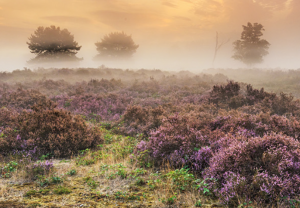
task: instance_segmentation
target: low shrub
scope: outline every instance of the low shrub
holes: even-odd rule
[[[29,164],[31,165],[26,166],[26,175],[32,179],[36,179],[38,175],[46,175],[50,173],[50,172],[54,167],[52,162],[47,160],[45,161],[38,161],[35,163]]]
[[[210,161],[209,166],[204,172],[204,176],[207,180],[209,187],[220,200],[231,206],[238,206],[240,201],[247,200],[254,200],[262,204],[275,204],[283,201],[284,197],[292,199],[300,194],[299,185],[300,187],[300,177],[299,173],[300,169],[300,144],[296,139],[279,134],[270,134],[263,137],[258,137],[252,138],[242,137],[236,140],[235,137],[227,138],[233,140],[226,149],[224,148],[214,154]]]
[[[76,175],[77,173],[78,172],[74,169],[71,170],[66,173],[66,174],[70,176]]]
[[[220,105],[220,103],[228,102],[231,99],[239,95],[240,87],[239,83],[231,81],[224,85],[214,85],[212,91],[210,92],[210,96],[209,101],[217,105]],[[239,107],[238,105],[237,107]]]
[[[245,108],[245,106],[256,106],[259,110],[264,112],[268,112],[272,115],[276,114],[279,115],[291,114],[295,115],[299,117],[299,101],[295,101],[293,96],[282,92],[278,96],[274,93],[269,93],[264,91],[264,87],[259,90],[255,89],[250,85],[244,87],[239,83],[231,81],[224,85],[215,85],[211,91],[209,95],[208,102],[216,104],[219,108],[230,109]]]
[[[60,109],[55,109],[56,105],[51,101],[44,103],[40,103],[32,107],[32,111],[24,111],[15,117],[13,121],[9,124],[10,126],[4,129],[5,138],[0,138],[0,150],[2,154],[11,154],[12,151],[35,150],[35,154],[42,155],[51,154],[57,157],[63,157],[70,156],[73,154],[77,154],[78,151],[88,148],[95,147],[102,142],[101,133],[99,129],[88,126],[80,116],[72,116],[68,111]]]
[[[14,161],[10,161],[10,162],[5,165],[5,166],[0,169],[0,176],[4,178],[8,178],[11,177],[13,171],[14,172],[15,172],[18,166],[18,163]]]
[[[243,113],[230,111],[224,116],[217,116],[209,125],[211,131],[219,130],[225,133],[232,132],[238,132],[242,129],[249,132],[253,136],[263,136],[273,132],[278,133],[282,133],[288,136],[295,137],[293,138],[299,139],[300,137],[299,133],[300,129],[300,124],[297,118],[291,116],[288,118],[283,116],[275,115],[270,115],[270,113],[261,113],[254,115]]]
[[[163,177],[168,179],[172,188],[172,190],[178,190],[182,192],[187,191],[185,190],[190,189],[193,184],[194,180],[194,175],[188,172],[190,170],[181,168],[180,170],[178,169],[171,171],[164,175],[163,176]]]
[[[70,96],[65,94],[51,97],[53,98],[50,99],[58,103],[58,107],[68,110],[75,114],[84,116],[85,120],[93,120],[97,122],[104,121],[114,121],[118,120],[125,111],[127,107],[132,99],[130,96],[123,95],[110,93],[105,95],[100,94],[80,93],[81,94]]]
[[[49,99],[44,95],[39,92],[40,91],[34,90],[25,90],[21,88],[16,89],[18,90],[4,92],[0,97],[0,107],[2,107],[18,109],[18,111],[22,111],[24,109],[29,109],[34,105],[41,102],[44,102]]]
[[[62,178],[58,176],[53,175],[52,177],[51,175],[51,183],[54,184],[62,183],[63,182],[63,178]]]
[[[182,116],[175,114],[174,116],[170,116],[164,119],[163,123],[157,130],[152,132],[148,142],[142,140],[137,146],[135,153],[139,156],[144,156],[143,153],[146,152],[148,157],[143,159],[147,160],[152,161],[157,165],[163,164],[164,162],[168,162],[174,167],[181,167],[186,166],[191,167],[192,170],[196,170],[201,171],[208,165],[209,159],[212,153],[209,147],[209,138],[202,135],[201,131],[196,129],[197,126],[200,126],[201,121],[193,120],[193,118],[186,116]]]
[[[141,133],[146,137],[150,135],[150,131],[155,129],[159,127],[161,125],[163,116],[164,115],[166,111],[164,110],[162,106],[156,107],[157,108],[148,107],[144,107],[137,105],[130,105],[126,110],[123,115],[121,120],[118,122],[123,125],[118,126],[118,129],[115,129],[115,133],[116,132],[131,136],[136,136],[137,134],[141,134]]]

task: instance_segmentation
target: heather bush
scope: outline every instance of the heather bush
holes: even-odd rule
[[[240,82],[249,83],[258,87],[264,87],[266,91],[270,92],[271,91],[276,93],[285,92],[291,92],[295,97],[299,98],[299,92],[298,88],[299,78],[299,69],[294,70],[290,70],[258,69],[242,69],[209,69],[208,73],[220,73],[226,76],[230,79],[234,79],[236,81]]]
[[[130,91],[134,91],[140,93],[150,93],[152,94],[159,91],[159,85],[158,81],[154,80],[146,82],[142,82],[140,83],[136,80],[133,84],[129,89]]]
[[[116,132],[131,136],[134,136],[138,134],[142,134],[145,136],[149,136],[150,134],[150,130],[153,130],[157,128],[161,125],[162,119],[165,112],[164,108],[161,106],[155,108],[138,106],[139,105],[130,105],[126,110],[123,115],[119,122],[120,125],[118,127],[115,131]]]
[[[0,141],[0,146],[1,154],[11,154],[12,151],[16,152],[25,151],[32,151],[39,155],[46,155],[48,152],[57,157],[63,157],[78,153],[78,150],[95,147],[100,143],[102,143],[101,133],[97,128],[89,127],[80,116],[73,116],[67,111],[60,109],[55,109],[56,105],[49,101],[46,103],[41,103],[32,107],[32,111],[24,111],[14,118],[14,122],[11,122],[9,127],[5,128],[3,131],[5,136]]]
[[[263,137],[248,137],[242,136],[238,139],[235,137],[228,137],[227,140],[232,140],[230,144],[214,154],[209,163],[209,167],[205,170],[204,175],[210,188],[219,199],[224,203],[234,207],[238,206],[241,201],[253,200],[262,204],[276,204],[283,201],[284,197],[292,199],[300,194],[299,188],[300,182],[300,177],[299,173],[300,167],[300,144],[296,139],[279,134],[270,134]]]
[[[279,96],[276,96],[276,99],[272,99],[271,114],[276,114],[281,115],[290,114],[299,116],[300,114],[298,114],[299,109],[299,105],[297,101],[293,101],[294,97],[292,95],[288,95],[284,93],[281,92]],[[264,105],[266,103],[267,107],[270,102],[270,100],[266,101],[268,102],[263,102]],[[265,105],[261,106],[264,107],[264,106]]]
[[[273,99],[277,96],[276,95],[275,93],[268,93],[264,91],[264,88],[259,89],[261,90],[253,89],[254,88],[250,85],[247,85],[246,94],[246,100],[249,105],[253,105],[258,102],[261,102],[267,97],[271,99]]]
[[[75,96],[61,95],[50,98],[54,101],[58,103],[58,107],[61,108],[66,109],[70,111],[75,114],[84,116],[88,120],[94,120],[98,122],[101,121],[114,121],[118,120],[125,111],[131,100],[131,98],[125,95],[111,94],[104,95],[90,94],[82,94]]]
[[[236,82],[231,81],[224,85],[215,85],[211,91],[208,98],[209,103],[215,103],[218,107],[226,109],[236,109],[241,107],[254,105],[258,110],[266,113],[267,112],[273,115],[275,114],[280,115],[290,114],[300,116],[299,111],[299,101],[294,101],[294,96],[286,94],[282,92],[279,95],[279,96],[274,93],[269,93],[264,91],[264,87],[259,90],[255,89],[250,85],[247,85],[245,90],[242,85]]]
[[[120,80],[110,79],[112,80],[103,79],[99,80],[95,79],[91,79],[88,83],[89,88],[88,90],[89,92],[94,91],[92,92],[96,93],[100,91],[109,91],[109,92],[119,88],[123,87],[123,84],[121,80],[119,79]]]
[[[18,115],[19,115],[17,111],[13,109],[9,109],[5,107],[1,107],[3,108],[0,108],[0,130],[3,131],[4,131],[4,129],[12,125],[12,122],[13,124],[15,120]],[[3,135],[3,132],[2,133]]]
[[[221,103],[226,102],[232,98],[239,95],[240,87],[240,85],[236,82],[231,81],[226,85],[215,85],[210,93],[210,96],[209,101],[217,105],[218,105]]]
[[[32,163],[26,166],[25,170],[26,172],[26,176],[32,179],[36,179],[38,175],[45,175],[49,174],[54,167],[53,164],[53,162],[47,160],[45,161],[37,161],[36,163]]]
[[[21,123],[20,134],[22,138],[26,138],[26,140],[33,140],[35,145],[39,148],[40,154],[44,154],[51,153],[56,156],[69,156],[77,153],[78,150],[82,150],[87,148],[96,147],[96,145],[102,142],[101,134],[96,128],[88,127],[82,118],[78,116],[72,116],[68,111],[55,109],[56,106],[51,102],[48,102],[47,105],[35,105],[32,112],[24,112],[20,115],[19,122]]]
[[[209,139],[207,136],[203,136],[200,130],[197,129],[197,127],[201,126],[200,121],[192,117],[182,116],[175,114],[164,119],[162,125],[155,131],[151,132],[151,136],[149,137],[149,141],[142,141],[137,145],[136,152],[137,155],[142,154],[146,151],[148,156],[145,160],[153,161],[156,165],[163,164],[163,162],[169,162],[172,166],[177,167],[187,166],[192,168],[193,170],[197,170],[201,171],[207,166],[212,153],[209,147]]]
[[[15,91],[8,91],[3,93],[0,97],[0,107],[12,108],[17,109],[20,111],[23,109],[28,109],[35,104],[42,102],[44,102],[47,100],[46,96],[40,93],[39,91],[35,90],[24,90],[20,88],[19,88]]]
[[[262,136],[273,132],[278,133],[282,133],[288,136],[295,137],[293,138],[299,139],[300,124],[298,120],[294,117],[287,118],[282,116],[274,115],[270,115],[270,113],[262,113],[254,115],[242,113],[235,111],[230,111],[224,116],[218,116],[209,124],[212,131],[217,130],[217,129],[225,133],[232,132],[238,132],[240,128],[251,132],[252,136]]]
[[[71,93],[74,89],[74,87],[70,85],[67,81],[63,80],[59,80],[45,79],[43,77],[43,79],[29,84],[25,83],[27,88],[31,88],[36,87],[34,88],[39,89],[39,93],[40,92],[48,97],[52,95],[55,95],[63,93],[61,92],[67,93]]]

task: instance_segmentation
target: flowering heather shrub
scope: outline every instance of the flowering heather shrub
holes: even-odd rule
[[[13,109],[9,109],[5,107],[1,107],[3,108],[0,108],[0,128],[3,132],[4,128],[9,127],[12,123],[13,122],[14,122],[16,117],[18,116],[18,112]]]
[[[89,86],[89,92],[93,91],[95,93],[101,91],[112,91],[119,88],[123,86],[123,84],[121,80],[119,79],[120,80],[110,79],[112,80],[103,79],[99,80],[95,79],[91,79],[88,83],[87,85]]]
[[[210,139],[210,144],[211,142],[210,148],[213,153],[215,153],[229,147],[233,142],[241,142],[245,140],[245,138],[249,139],[258,136],[255,134],[256,133],[243,128],[239,128],[235,130],[233,130],[225,134],[224,132],[214,131],[213,131],[211,135],[212,135],[217,132],[218,136],[216,138],[212,139]]]
[[[264,91],[264,88],[259,89],[261,90],[253,89],[254,88],[250,85],[247,85],[246,94],[246,100],[249,105],[253,105],[258,102],[261,102],[267,97],[271,99],[273,99],[277,96],[276,95],[275,93],[268,93]]]
[[[124,85],[121,80],[112,79],[110,80],[104,79],[102,78],[101,80],[95,79],[91,79],[91,80],[87,82],[85,81],[77,82],[74,84],[68,83],[61,80],[58,81],[46,80],[39,82],[39,86],[41,86],[43,90],[43,92],[46,91],[48,95],[49,94],[51,95],[56,94],[54,95],[61,94],[67,94],[70,96],[78,96],[86,94],[102,94],[117,91],[115,90],[120,90],[124,88]],[[50,88],[45,87],[46,84],[51,84]],[[57,87],[54,87],[56,83]]]
[[[84,94],[76,96],[70,96],[66,95],[61,95],[50,98],[54,101],[58,103],[58,107],[68,110],[75,114],[83,115],[87,120],[94,119],[99,122],[100,121],[114,121],[118,120],[125,111],[131,100],[131,97],[126,96],[126,94],[122,95],[114,94],[101,95],[93,94]]]
[[[32,106],[32,112],[24,111],[18,115],[15,121],[11,126],[4,129],[5,135],[0,141],[0,150],[2,154],[8,153],[11,151],[24,151],[22,150],[31,151],[35,150],[35,153],[43,155],[44,154],[50,153],[57,157],[63,157],[78,153],[78,150],[95,147],[102,142],[100,130],[88,126],[80,116],[73,116],[67,111],[60,109],[56,109],[54,104],[50,101],[49,102]]]
[[[12,73],[4,72],[0,72],[0,80],[4,80],[2,81],[7,80],[8,80],[8,79],[13,77],[14,75]]]
[[[297,101],[293,101],[293,96],[285,94],[286,93],[280,93],[280,95],[275,98],[277,99],[269,99],[266,102],[264,99],[263,104],[262,106],[263,108],[265,103],[268,108],[268,104],[270,103],[270,100],[272,101],[271,112],[271,114],[275,114],[282,115],[287,114],[285,113],[296,115],[299,117],[300,116],[299,111],[299,102]]]
[[[59,80],[57,81],[49,79],[45,79],[43,80],[37,82],[39,83],[37,83],[40,88],[42,88],[50,90],[56,90],[61,89],[67,86],[69,84],[63,80]]]
[[[45,175],[49,173],[54,167],[52,162],[48,160],[44,161],[37,161],[36,163],[32,163],[26,166],[26,173],[27,177],[31,177],[29,178],[34,179],[38,176],[36,175]]]
[[[132,99],[132,103],[131,101],[130,105],[136,105],[146,107],[156,108],[160,106],[163,106],[165,104],[165,100],[162,99],[157,97],[148,97],[146,98],[138,98]]]
[[[300,194],[299,185],[300,187],[300,144],[296,139],[279,134],[270,134],[263,137],[247,138],[234,139],[234,137],[226,138],[235,140],[226,148],[224,148],[213,155],[209,163],[209,167],[204,171],[204,178],[208,179],[209,186],[216,196],[220,198],[224,203],[233,206],[237,206],[241,200],[254,200],[260,203],[276,204],[278,202],[283,201],[283,196],[292,199]]]
[[[157,164],[161,164],[165,161],[176,167],[189,166],[194,170],[198,170],[201,171],[207,166],[212,153],[209,147],[209,138],[201,134],[201,131],[195,128],[197,120],[191,120],[194,119],[186,116],[179,116],[177,113],[176,115],[167,117],[163,120],[163,124],[155,131],[151,132],[151,135],[148,142],[142,141],[137,145],[136,152],[137,154],[142,153],[147,150],[148,154],[148,160],[153,161]]]
[[[48,97],[54,94],[61,94],[61,92],[68,93],[72,92],[74,89],[74,87],[70,85],[67,81],[63,80],[57,80],[45,79],[43,78],[42,80],[36,81],[32,83],[25,87],[31,88],[34,87],[37,89],[39,89],[40,92]]]
[[[151,135],[150,134],[150,130],[153,129],[158,128],[161,124],[163,115],[165,114],[165,110],[160,106],[156,108],[147,107],[143,107],[136,105],[130,105],[126,110],[122,117],[122,118],[119,122],[123,124],[118,128],[120,129],[114,130],[117,132],[132,136],[134,136],[141,133],[145,136]]]
[[[37,146],[33,143],[35,142],[31,140],[25,140],[20,137],[20,135],[17,135],[16,142],[15,144],[18,145],[13,148],[12,147],[13,153],[13,155],[18,156],[19,156],[25,160],[26,157],[27,159],[27,160],[31,161],[31,159],[36,160],[39,154],[39,150]]]
[[[228,101],[229,100],[234,97],[239,95],[240,87],[240,85],[236,82],[231,81],[226,85],[215,85],[210,93],[210,96],[209,101],[215,104],[219,105],[219,103]]]
[[[0,107],[4,107],[17,109],[20,111],[23,109],[30,109],[31,106],[40,102],[44,102],[47,100],[46,96],[42,94],[38,91],[34,90],[24,90],[19,88],[15,91],[10,91],[3,93],[0,97]]]
[[[219,116],[214,120],[210,123],[210,129],[213,131],[218,129],[225,133],[232,132],[237,132],[241,129],[244,129],[253,133],[253,136],[262,136],[273,132],[278,133],[282,133],[288,136],[293,137],[300,140],[300,133],[299,135],[300,128],[300,124],[298,120],[294,117],[287,118],[282,116],[274,115],[271,116],[269,113],[261,113],[257,115],[252,115],[234,112],[228,112],[232,115]]]
[[[300,116],[299,106],[299,101],[294,101],[293,96],[282,93],[278,96],[274,93],[269,93],[265,92],[263,88],[261,90],[253,89],[252,85],[247,85],[246,88],[245,93],[242,92],[241,87],[239,83],[230,81],[225,85],[215,85],[209,95],[209,102],[217,105],[218,107],[226,109],[236,109],[241,107],[255,105],[259,111],[268,112],[272,114],[284,115],[286,113],[298,116]]]
[[[128,89],[131,91],[134,91],[140,93],[150,93],[152,94],[159,91],[159,89],[160,85],[159,85],[158,81],[154,80],[146,82],[141,82],[139,83],[138,81],[134,82],[132,86]]]
[[[18,112],[12,109],[2,108],[0,110],[0,154],[2,155],[6,155],[11,153],[15,150],[21,150],[21,147],[20,136],[18,135],[18,131],[16,127],[17,122],[19,114]]]

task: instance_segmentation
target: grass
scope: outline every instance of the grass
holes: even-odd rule
[[[53,160],[54,168],[48,175],[38,176],[37,180],[30,180],[25,176],[24,165],[13,166],[14,170],[9,178],[4,177],[0,178],[0,207],[5,203],[9,202],[12,204],[24,205],[26,207],[55,207],[78,206],[82,204],[85,207],[113,207],[116,203],[123,206],[127,206],[166,207],[170,205],[177,207],[199,207],[200,201],[202,206],[206,204],[214,203],[211,198],[200,195],[193,183],[198,178],[184,169],[178,170],[173,170],[165,164],[164,169],[159,170],[151,168],[142,168],[131,161],[130,156],[139,138],[121,136],[113,134],[104,129],[105,137],[107,142],[96,150],[87,150],[83,151],[76,157],[71,158],[67,160]],[[2,167],[7,166],[7,163],[2,163]]]

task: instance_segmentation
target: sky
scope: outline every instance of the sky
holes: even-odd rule
[[[136,69],[144,68],[149,69],[159,69],[172,71],[189,70],[195,72],[212,67],[221,68],[234,68],[245,67],[245,65],[231,58],[233,54],[233,42],[241,37],[242,25],[257,22],[263,25],[265,29],[263,38],[270,43],[269,55],[264,58],[264,63],[255,66],[261,68],[279,68],[296,69],[300,68],[299,62],[300,54],[300,0],[62,0],[0,0],[0,71],[9,71],[25,67],[34,68],[26,62],[35,56],[30,52],[26,43],[31,34],[40,26],[46,27],[53,25],[68,29],[73,34],[75,39],[82,47],[77,56],[84,59],[80,64],[80,67],[97,67],[103,64],[109,67]],[[124,62],[96,62],[92,60],[97,54],[95,42],[101,41],[104,35],[121,30],[131,35],[134,41],[139,47],[130,61]],[[219,42],[225,43],[218,52],[214,65],[212,63],[214,52],[216,31],[219,35]]]

